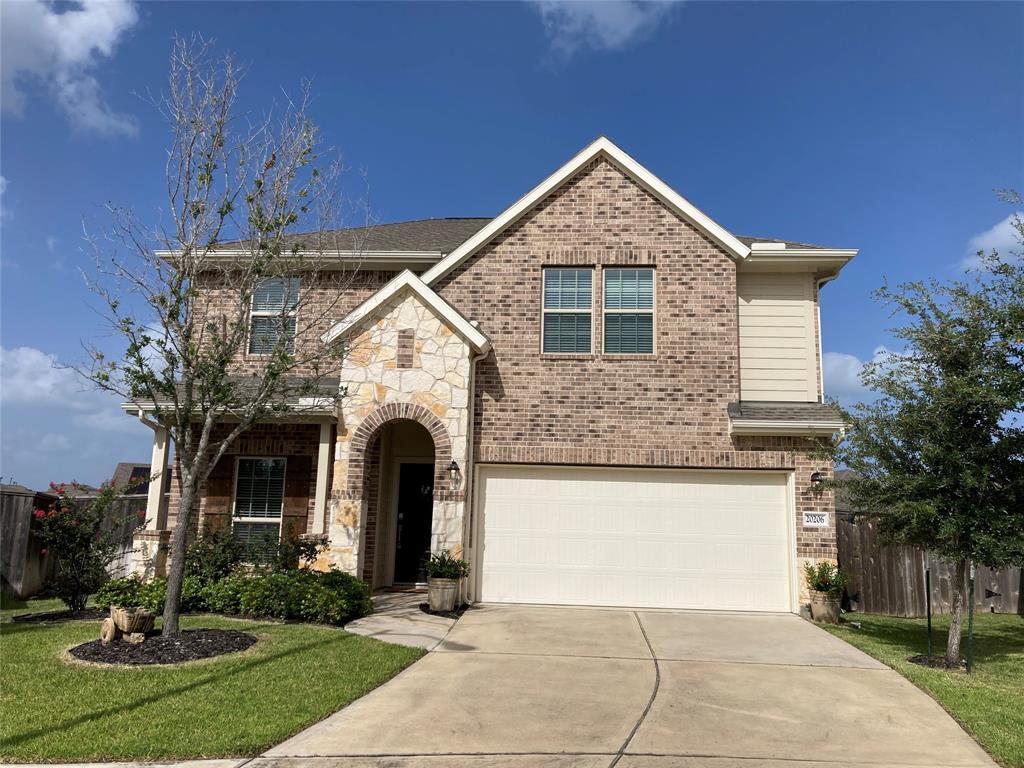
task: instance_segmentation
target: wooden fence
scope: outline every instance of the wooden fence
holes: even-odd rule
[[[906,547],[886,547],[879,544],[876,523],[863,520],[855,522],[839,517],[837,527],[839,562],[850,578],[847,588],[851,608],[858,611],[904,617],[926,616],[925,565],[927,557],[923,551]],[[979,566],[976,570],[975,610],[988,612],[1024,614],[1024,572],[1019,568],[991,569]],[[932,613],[950,613],[951,587],[952,567],[932,556],[931,561]]]

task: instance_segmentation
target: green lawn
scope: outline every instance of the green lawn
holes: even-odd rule
[[[0,635],[0,760],[25,761],[141,760],[255,755],[342,707],[381,684],[421,656],[423,651],[384,643],[329,627],[236,620],[210,616],[184,617],[183,628],[201,627],[243,629],[256,633],[260,641],[246,652],[172,667],[102,668],[72,663],[63,651],[72,646],[98,637],[99,623],[91,620],[48,625],[11,624],[8,617],[27,610],[4,606]],[[30,601],[28,612],[55,609],[47,601]]]
[[[65,604],[56,598],[32,598],[23,601],[6,595],[0,595],[0,621],[8,621],[12,616],[31,613],[39,613],[66,610]]]
[[[894,669],[935,698],[1002,765],[1024,768],[1024,616],[992,614],[976,614],[975,619],[974,667],[972,675],[932,669],[907,662],[909,656],[927,652],[926,619],[904,619],[866,614],[851,614],[848,618],[863,623],[859,631],[847,625],[824,628]],[[936,653],[944,653],[949,617],[936,616],[933,620]],[[962,651],[966,652],[966,621]]]

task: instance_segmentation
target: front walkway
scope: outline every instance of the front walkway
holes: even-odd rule
[[[816,768],[858,766],[979,768],[995,765],[934,701],[894,672],[836,638],[794,616],[659,612],[502,606],[472,608],[432,653],[375,691],[247,764],[253,768],[295,768],[301,766],[422,768],[426,766],[580,768],[704,768]]]
[[[373,597],[374,613],[364,618],[353,621],[345,625],[345,630],[352,633],[372,637],[382,641],[432,650],[441,642],[455,623],[453,619],[427,614],[420,609],[420,604],[427,601],[426,591],[405,591],[401,592],[382,592]]]

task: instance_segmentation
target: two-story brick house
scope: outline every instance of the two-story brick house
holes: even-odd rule
[[[785,611],[798,608],[801,561],[835,557],[833,498],[812,479],[831,470],[811,456],[814,439],[836,433],[842,426],[837,412],[823,403],[818,302],[821,286],[833,279],[857,251],[732,235],[606,139],[599,138],[494,219],[426,220],[338,233],[361,245],[332,257],[361,260],[359,274],[311,343],[345,344],[350,350],[336,375],[343,395],[335,409],[257,425],[214,470],[201,501],[202,518],[230,520],[240,536],[286,527],[330,536],[329,562],[381,587],[422,581],[422,561],[431,550],[454,549],[473,563],[467,596],[479,601]],[[153,541],[174,522],[155,496],[149,514]],[[166,436],[157,431],[153,466],[166,459]],[[330,280],[311,288],[332,296]]]

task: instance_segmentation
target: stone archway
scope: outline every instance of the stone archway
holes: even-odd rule
[[[428,408],[412,403],[390,403],[377,408],[365,417],[353,434],[349,444],[347,496],[351,500],[361,499],[366,474],[366,452],[373,438],[382,427],[391,422],[405,420],[417,422],[427,430],[434,443],[435,458],[434,485],[434,497],[436,501],[453,500],[460,492],[451,490],[447,468],[452,460],[452,440],[445,425]]]

